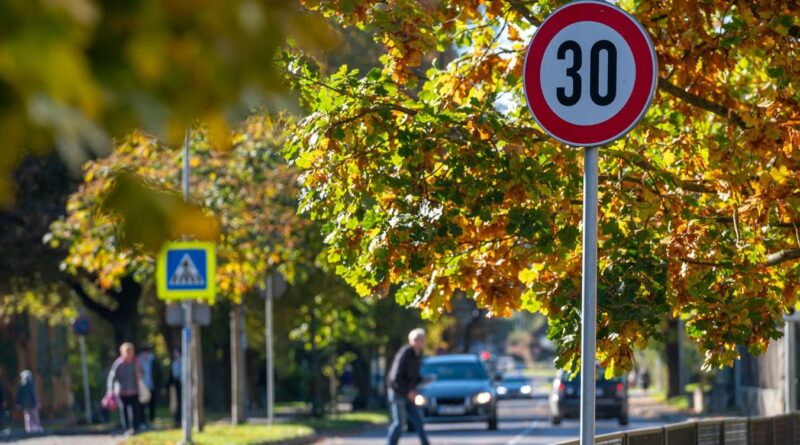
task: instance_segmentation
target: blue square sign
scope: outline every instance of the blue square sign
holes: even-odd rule
[[[157,267],[158,297],[167,300],[204,299],[214,299],[215,293],[215,270],[216,266],[215,247],[212,243],[190,242],[175,242],[169,244],[164,248],[159,256]]]
[[[167,251],[167,290],[201,290],[206,288],[208,284],[208,280],[206,268],[206,251],[201,249],[176,249]]]

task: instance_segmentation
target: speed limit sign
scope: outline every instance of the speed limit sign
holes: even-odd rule
[[[535,119],[544,130],[557,140],[573,146],[595,146],[605,144],[626,134],[644,115],[653,97],[657,82],[657,61],[653,45],[647,33],[637,20],[616,6],[600,1],[576,1],[559,8],[542,23],[533,36],[526,55],[524,69],[524,89],[528,105]]]

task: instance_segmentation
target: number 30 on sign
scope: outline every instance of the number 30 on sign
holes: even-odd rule
[[[534,118],[545,131],[558,140],[573,146],[593,146],[605,144],[626,134],[643,116],[653,97],[657,81],[657,61],[653,45],[646,31],[636,20],[618,7],[599,1],[576,1],[559,8],[542,23],[533,36],[526,55],[524,70],[524,88],[527,101]]]

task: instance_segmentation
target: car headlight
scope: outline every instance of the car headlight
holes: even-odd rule
[[[491,402],[493,397],[491,393],[489,392],[482,392],[475,395],[474,398],[475,403],[480,404],[487,404]]]
[[[417,395],[416,395],[414,400],[414,404],[419,407],[425,406],[427,404],[427,400],[424,395],[419,394]]]
[[[520,388],[520,392],[523,394],[529,394],[532,392],[532,388],[531,385],[524,385]]]
[[[508,390],[506,387],[502,386],[498,386],[496,390],[497,390],[498,395],[506,395],[508,391]]]

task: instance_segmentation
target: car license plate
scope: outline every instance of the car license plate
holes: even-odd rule
[[[466,411],[465,406],[440,406],[438,409],[438,415],[463,415]]]

